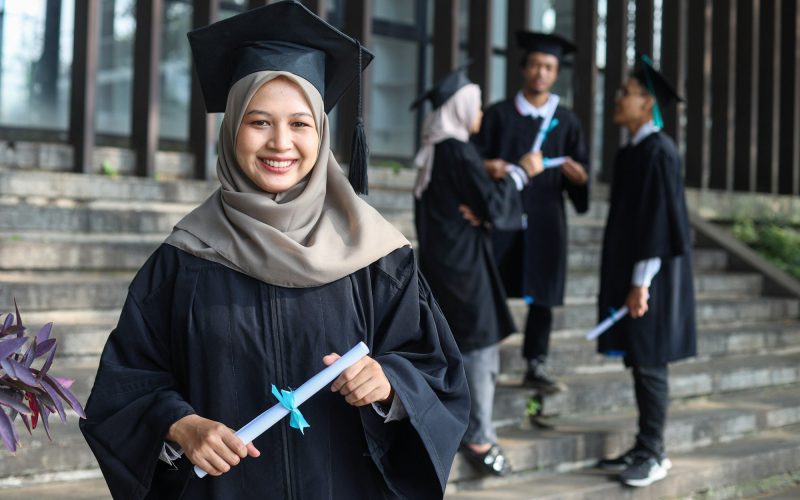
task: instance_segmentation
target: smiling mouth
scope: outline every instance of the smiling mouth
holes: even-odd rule
[[[293,166],[296,162],[296,160],[278,160],[262,158],[258,158],[258,159],[262,166],[269,170],[273,171],[278,170],[286,170]]]

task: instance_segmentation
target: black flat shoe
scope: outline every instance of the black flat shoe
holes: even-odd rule
[[[461,450],[468,462],[483,472],[492,475],[502,477],[511,473],[511,467],[501,448],[497,444],[493,444],[485,453],[478,453],[466,446],[462,446]]]

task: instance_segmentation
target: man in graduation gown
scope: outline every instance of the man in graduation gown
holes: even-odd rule
[[[520,231],[496,231],[493,236],[497,261],[509,296],[523,297],[529,305],[523,352],[528,368],[522,384],[546,393],[554,393],[564,389],[563,385],[548,375],[545,369],[552,323],[552,307],[563,304],[568,255],[567,250],[567,233],[564,195],[568,196],[578,213],[587,212],[589,204],[589,157],[580,122],[575,114],[563,106],[557,105],[540,153],[546,158],[568,157],[560,167],[546,169],[531,179],[521,194],[527,219],[527,229]],[[526,51],[520,67],[524,82],[522,89],[513,97],[495,104],[487,110],[479,133],[473,140],[486,160],[486,167],[494,177],[504,176],[512,164],[530,164],[536,156],[529,154],[548,110],[557,97],[549,91],[556,82],[561,58],[575,50],[574,45],[557,35],[521,31],[517,33],[518,44]]]
[[[643,57],[641,65],[627,81],[616,101],[614,120],[631,133],[631,141],[619,151],[615,160],[609,213],[603,243],[598,317],[605,319],[612,309],[627,305],[630,315],[622,319],[599,338],[598,350],[603,353],[621,355],[632,373],[639,416],[635,446],[619,457],[602,460],[599,464],[603,469],[621,471],[621,481],[632,486],[645,486],[666,476],[671,464],[665,453],[663,436],[669,399],[667,363],[696,355],[696,339],[690,231],[684,194],[679,153],[673,141],[659,130],[661,125],[660,108],[679,98],[669,83]]]

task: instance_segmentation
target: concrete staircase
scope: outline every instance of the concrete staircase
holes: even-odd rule
[[[730,268],[727,252],[717,248],[695,249],[699,357],[670,367],[672,404],[667,435],[669,453],[675,465],[668,478],[644,490],[624,489],[608,476],[588,467],[599,458],[626,450],[636,432],[630,376],[618,361],[599,357],[581,335],[596,322],[595,297],[597,293],[600,244],[607,204],[597,200],[588,216],[570,216],[570,249],[566,307],[557,309],[550,368],[570,386],[570,392],[546,399],[544,408],[553,429],[533,428],[523,414],[530,392],[516,387],[523,371],[519,335],[511,336],[502,346],[502,374],[494,408],[502,444],[509,454],[516,473],[505,479],[482,478],[458,456],[453,466],[447,498],[660,498],[710,494],[717,498],[743,497],[773,490],[789,490],[800,481],[800,300],[765,295],[762,275]],[[105,338],[114,326],[131,277],[180,217],[204,199],[216,185],[196,181],[160,182],[138,179],[0,170],[0,312],[9,311],[15,296],[31,329],[53,320],[60,346],[54,373],[76,379],[74,388],[80,399],[86,400]],[[0,450],[0,498],[106,498],[110,497],[72,416],[66,425],[55,424],[53,443],[38,428],[15,455]],[[411,172],[371,171],[371,192],[367,200],[413,240]],[[527,307],[520,301],[510,300],[518,326],[523,325]]]

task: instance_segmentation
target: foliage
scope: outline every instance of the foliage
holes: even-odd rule
[[[102,174],[113,179],[114,178],[118,178],[120,175],[118,171],[109,160],[104,160],[101,165]]]
[[[525,415],[529,417],[534,417],[538,416],[542,408],[542,405],[539,399],[535,397],[531,397],[527,402],[525,411]]]
[[[19,310],[15,302],[16,315],[8,314],[0,327],[0,436],[6,448],[12,452],[16,450],[19,439],[14,422],[18,415],[31,435],[40,419],[49,438],[51,439],[48,417],[52,414],[58,414],[62,422],[66,421],[65,402],[81,417],[85,419],[85,414],[79,402],[69,389],[74,381],[54,376],[48,372],[54,360],[56,349],[56,339],[50,337],[53,323],[46,324],[32,337],[26,336]],[[32,367],[37,359],[44,359],[43,363],[37,368]]]
[[[787,225],[775,220],[769,221],[755,221],[751,219],[743,218],[735,221],[733,228],[733,234],[739,239],[747,244],[778,267],[794,277],[800,280],[800,232]]]

